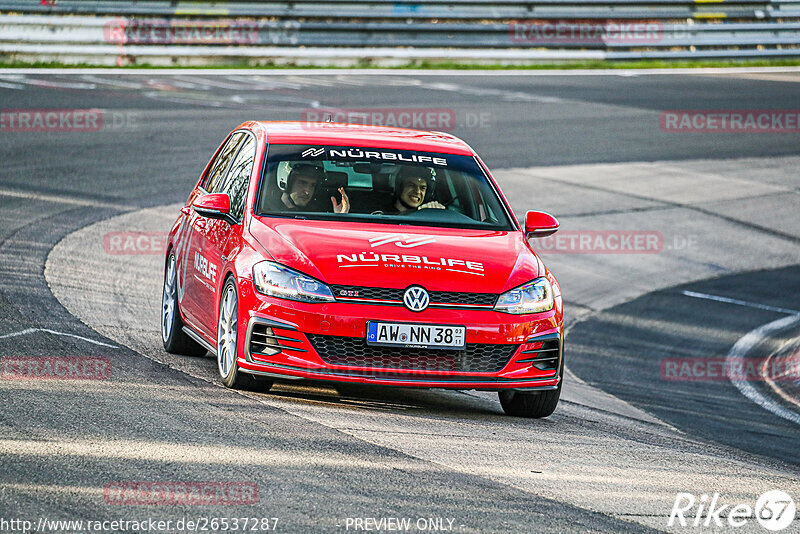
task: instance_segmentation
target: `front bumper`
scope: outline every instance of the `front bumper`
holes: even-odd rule
[[[240,284],[240,336],[238,365],[242,372],[282,379],[312,380],[410,387],[497,390],[505,389],[532,390],[556,389],[560,382],[563,357],[562,306],[560,297],[550,312],[520,316],[509,315],[490,310],[428,309],[417,314],[402,307],[342,302],[308,304],[262,296]],[[366,323],[371,320],[412,323],[464,325],[467,332],[467,350],[384,348],[365,345]]]

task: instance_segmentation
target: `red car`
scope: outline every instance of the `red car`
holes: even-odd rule
[[[411,387],[497,390],[506,414],[542,418],[552,413],[559,399],[563,369],[563,308],[559,284],[528,244],[528,238],[549,236],[559,228],[556,219],[544,212],[528,212],[523,229],[481,159],[461,139],[442,133],[335,123],[246,122],[231,133],[211,158],[169,234],[162,302],[162,336],[166,351],[182,354],[216,353],[221,381],[228,387],[270,386],[275,378]]]

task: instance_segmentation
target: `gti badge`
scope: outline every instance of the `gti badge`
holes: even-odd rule
[[[428,292],[423,287],[417,286],[412,286],[406,290],[403,297],[403,301],[406,307],[411,311],[420,312],[426,309],[431,301]]]

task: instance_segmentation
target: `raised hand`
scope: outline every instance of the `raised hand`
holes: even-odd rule
[[[333,209],[335,213],[349,213],[350,208],[350,204],[349,199],[343,187],[340,187],[338,190],[341,195],[342,199],[341,203],[337,202],[336,197],[332,196],[331,198]]]

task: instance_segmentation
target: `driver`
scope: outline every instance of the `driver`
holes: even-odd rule
[[[301,210],[308,208],[314,198],[317,185],[324,179],[325,175],[323,168],[315,165],[301,163],[293,166],[287,178],[286,187],[280,198],[280,202],[274,211]],[[332,195],[331,200],[333,213],[349,213],[350,207],[349,199],[343,187],[338,189],[342,199],[340,204]]]
[[[430,168],[421,167],[404,166],[397,175],[395,189],[393,207],[396,214],[403,214],[422,209],[430,208],[445,209],[444,205],[436,201],[430,201],[435,185],[435,177]]]

